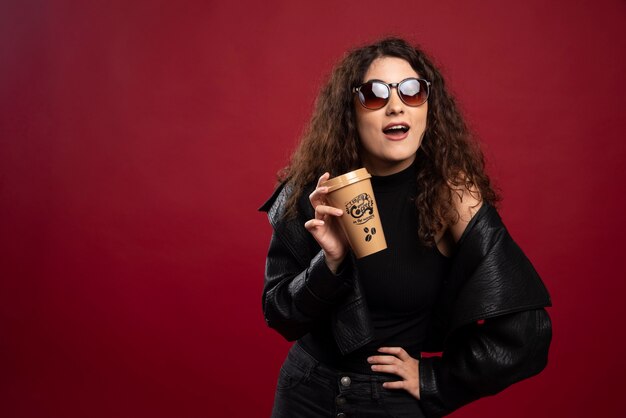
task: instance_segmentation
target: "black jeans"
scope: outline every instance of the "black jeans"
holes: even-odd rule
[[[328,418],[332,417],[343,418],[406,417],[417,418],[424,417],[418,400],[403,389],[386,389],[382,387],[382,382],[397,380],[401,378],[376,375],[360,374],[348,372],[344,373],[321,364],[296,343],[292,347],[280,371],[275,397],[272,418]]]

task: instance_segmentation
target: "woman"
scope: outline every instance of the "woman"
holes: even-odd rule
[[[400,39],[390,38],[352,51],[338,64],[318,98],[312,120],[275,193],[261,209],[266,211],[274,229],[267,258],[263,305],[266,322],[290,341],[297,340],[281,369],[272,417],[315,417],[442,416],[478,398],[496,393],[513,383],[538,373],[545,367],[552,328],[544,308],[551,305],[549,297],[533,267],[508,234],[493,206],[497,198],[484,171],[483,160],[439,72],[423,52]],[[337,221],[344,211],[327,205],[325,180],[363,166],[372,174],[372,182],[388,249],[356,260]],[[441,356],[420,357],[422,352],[442,352]]]

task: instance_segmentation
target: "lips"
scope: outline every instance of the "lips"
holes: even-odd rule
[[[396,123],[391,123],[386,126],[383,130],[384,135],[388,138],[392,140],[400,140],[406,138],[408,134],[410,127],[407,123],[401,122],[394,122]]]

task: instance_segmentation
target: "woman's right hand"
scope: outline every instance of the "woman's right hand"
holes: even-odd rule
[[[348,250],[348,243],[344,233],[340,226],[338,217],[344,214],[342,210],[327,205],[326,196],[328,192],[328,187],[321,187],[320,185],[329,179],[330,175],[327,171],[319,178],[316,189],[310,194],[309,199],[315,211],[315,218],[308,221],[304,224],[305,228],[310,232],[321,247],[324,252],[327,265],[334,274],[346,255]]]

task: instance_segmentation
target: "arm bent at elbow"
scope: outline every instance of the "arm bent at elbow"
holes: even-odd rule
[[[429,417],[443,416],[464,405],[481,397],[495,394],[516,382],[534,375],[544,369],[547,363],[549,345],[551,340],[551,323],[548,315],[544,309],[537,309],[510,314],[485,320],[482,325],[474,324],[468,325],[455,332],[447,344],[442,357],[424,358],[420,364],[420,387],[422,406]]]
[[[263,309],[266,321],[270,327],[275,329],[288,340],[292,341],[308,333],[315,322],[330,314],[333,307],[337,305],[350,290],[350,264],[346,258],[336,274],[329,269],[324,257],[323,251],[319,251],[312,259],[307,267],[303,267],[275,233],[272,237],[266,263],[265,276],[265,283],[263,291]]]

